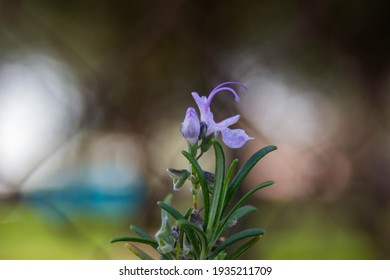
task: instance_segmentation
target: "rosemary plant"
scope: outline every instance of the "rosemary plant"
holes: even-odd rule
[[[238,122],[240,115],[233,116],[216,123],[210,105],[213,98],[217,93],[227,91],[234,95],[236,102],[239,102],[239,97],[233,85],[239,86],[247,89],[245,85],[237,82],[227,82],[219,85],[207,96],[200,96],[194,91],[192,95],[198,107],[200,114],[200,119],[194,107],[188,107],[184,120],[181,125],[181,132],[188,143],[188,151],[182,151],[183,156],[188,160],[189,169],[178,169],[168,168],[167,173],[172,178],[174,191],[179,191],[187,180],[191,182],[192,203],[183,214],[171,205],[173,197],[172,193],[156,204],[161,208],[161,226],[154,237],[132,224],[129,229],[135,234],[129,236],[114,238],[111,242],[126,242],[126,247],[141,259],[153,259],[133,243],[142,243],[153,247],[159,254],[161,259],[171,260],[184,259],[236,259],[249,248],[266,232],[262,229],[256,228],[246,229],[225,237],[227,229],[235,226],[240,218],[258,210],[253,206],[244,204],[257,191],[273,184],[273,181],[266,181],[254,187],[241,197],[234,199],[242,183],[253,167],[266,155],[272,151],[276,150],[276,146],[267,146],[254,153],[240,169],[236,171],[238,160],[234,160],[227,166],[225,159],[225,153],[222,145],[218,138],[221,134],[222,142],[229,148],[236,149],[244,146],[246,142],[254,139],[241,129],[231,129],[230,126]],[[203,170],[199,163],[199,159],[211,149],[215,152],[215,171],[211,172]]]

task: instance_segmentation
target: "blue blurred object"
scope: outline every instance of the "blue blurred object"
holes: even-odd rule
[[[66,219],[67,217],[76,215],[109,219],[115,218],[120,219],[127,219],[133,217],[142,206],[146,197],[146,191],[144,183],[136,172],[128,166],[121,165],[117,164],[101,164],[69,171],[54,175],[49,181],[47,187],[25,193],[24,198],[27,202],[36,207],[41,214],[46,218],[51,219]]]

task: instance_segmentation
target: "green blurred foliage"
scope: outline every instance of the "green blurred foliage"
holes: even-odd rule
[[[109,243],[110,238],[116,234],[127,230],[122,221],[114,221],[107,219],[100,219],[96,217],[92,219],[81,215],[78,217],[73,215],[71,221],[55,220],[49,221],[45,219],[32,207],[22,205],[16,208],[10,206],[6,207],[3,205],[0,209],[0,213],[2,217],[7,217],[0,224],[1,250],[0,259],[39,259],[81,259],[127,259],[132,256],[122,248],[112,246]]]

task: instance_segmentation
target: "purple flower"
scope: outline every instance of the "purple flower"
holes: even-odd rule
[[[223,141],[228,147],[233,148],[240,148],[249,140],[254,139],[246,134],[244,130],[240,129],[231,129],[228,127],[236,123],[237,123],[240,118],[240,115],[233,116],[221,121],[217,123],[215,122],[213,114],[210,108],[211,102],[214,96],[218,93],[222,91],[228,91],[232,93],[235,97],[236,102],[239,102],[240,99],[236,91],[232,88],[228,86],[233,84],[241,86],[245,89],[247,89],[246,85],[236,82],[225,82],[216,87],[209,95],[208,97],[204,96],[200,96],[195,92],[191,93],[198,107],[200,112],[200,121],[206,124],[207,129],[206,132],[206,136],[213,134],[217,136],[219,132],[221,132]],[[190,110],[191,109],[192,120],[195,120],[196,117],[192,114],[196,113],[194,109],[190,107],[187,111],[186,118],[183,124],[185,123]],[[200,128],[198,129],[199,133],[192,133],[199,136]],[[187,141],[189,139],[186,137]]]
[[[181,125],[181,129],[180,129],[182,134],[191,145],[194,145],[198,140],[198,139],[200,132],[200,124],[198,116],[194,108],[190,107],[187,110],[185,118]]]

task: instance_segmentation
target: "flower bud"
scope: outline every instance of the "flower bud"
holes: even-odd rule
[[[181,132],[185,139],[192,145],[194,145],[198,140],[198,138],[200,134],[200,122],[197,114],[194,108],[190,107],[189,106],[186,113],[185,118],[181,125]]]
[[[190,175],[190,173],[189,171],[184,169],[180,170],[175,169],[171,168],[169,168],[166,170],[168,174],[172,179],[173,183],[173,189],[176,191],[180,189],[184,184]]]
[[[156,238],[159,246],[158,246],[157,250],[162,254],[170,253],[173,249],[173,246],[174,240],[172,236],[171,226],[168,217],[166,217],[162,220],[162,224],[161,227],[157,233],[155,235]]]

